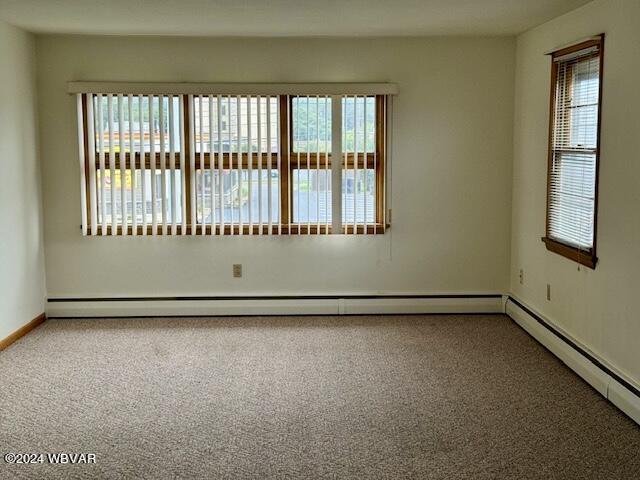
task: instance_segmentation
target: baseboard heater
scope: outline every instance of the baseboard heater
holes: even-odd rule
[[[601,394],[637,423],[640,424],[640,389],[604,361],[554,326],[551,322],[512,296],[508,296],[505,307],[505,313],[533,337]]]
[[[48,298],[47,303],[47,318],[82,317],[159,317],[182,316],[230,316],[253,315],[339,315],[362,314],[440,314],[503,313],[505,297],[500,294],[490,293],[482,294],[436,294],[338,295],[227,296],[128,297],[104,298]]]

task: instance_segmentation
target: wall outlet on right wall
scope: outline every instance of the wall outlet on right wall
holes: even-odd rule
[[[521,269],[519,271],[519,282],[522,286],[524,283],[524,271],[525,270]]]
[[[549,284],[547,284],[546,295],[548,301],[551,301],[551,285]]]

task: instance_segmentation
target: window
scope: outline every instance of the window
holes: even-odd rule
[[[191,208],[195,208],[195,216],[191,220],[197,232],[220,233],[273,233],[274,227],[278,228],[280,221],[278,151],[278,113],[279,101],[277,97],[204,96],[193,96],[194,160],[195,183]]]
[[[599,37],[552,53],[552,83],[548,172],[546,235],[543,239],[548,249],[594,269],[596,261],[597,189],[598,166],[600,149],[599,140],[602,85],[602,59],[604,36]]]
[[[178,97],[163,97],[162,106],[159,97],[95,95],[88,98],[91,103],[87,110],[91,116],[87,123],[92,126],[93,135],[87,142],[94,147],[91,157],[95,159],[95,169],[89,169],[96,185],[91,185],[89,191],[98,191],[98,198],[95,202],[96,212],[96,223],[106,230],[110,228],[115,232],[124,225],[152,225],[154,218],[163,215],[171,226],[182,222],[182,179],[178,161],[176,170],[176,156],[181,152],[181,147],[178,111],[180,106]],[[155,160],[151,163],[151,154]],[[139,162],[144,156],[144,163]]]
[[[136,94],[132,83],[121,93],[90,93],[87,88],[77,92],[81,170],[83,233],[93,235],[152,235],[167,234],[229,235],[363,233],[383,233],[388,226],[385,213],[386,132],[388,96],[384,94],[334,95]],[[343,153],[337,169],[331,152],[337,144]],[[340,142],[334,142],[333,132],[341,132]],[[111,91],[95,86],[91,91]],[[333,223],[337,211],[341,224]],[[343,193],[336,201],[334,190]]]
[[[331,151],[332,138],[331,97],[292,97],[291,102],[292,121],[291,125],[290,175],[292,179],[293,222],[307,228],[316,223],[320,229],[323,224],[332,222],[331,166],[332,162]],[[377,143],[378,129],[376,111],[384,111],[384,97],[363,96],[359,97],[345,97],[341,98],[342,124],[342,222],[347,233],[361,232],[372,229],[381,222],[382,204],[376,202],[383,185],[377,185],[376,178],[382,179],[383,154],[381,150],[382,142]]]

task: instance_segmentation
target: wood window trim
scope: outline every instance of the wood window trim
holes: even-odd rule
[[[191,119],[192,115],[190,111],[191,106],[188,95],[183,95],[183,105],[184,129],[182,133],[185,139],[184,143],[185,149],[184,155],[185,161],[185,179],[191,179],[191,162],[189,161],[191,154],[191,142],[187,140],[189,137]],[[191,188],[191,181],[184,181],[185,189],[184,197],[186,201],[184,214],[188,227],[192,217]],[[198,228],[194,224],[193,228]]]
[[[603,81],[604,53],[604,33],[593,38],[561,49],[550,53],[552,62],[551,71],[548,141],[546,212],[545,235],[542,240],[547,250],[583,265],[591,269],[595,269],[598,259],[596,254],[598,215],[599,174],[600,156]],[[556,58],[583,50],[598,45],[598,53],[584,58],[591,58],[595,56],[599,56],[598,112],[595,157],[595,184],[594,207],[593,244],[591,249],[586,250],[562,242],[550,236],[550,226],[551,174],[555,151],[553,147],[553,138],[555,107],[557,92],[558,63],[553,61]]]
[[[279,147],[280,155],[279,175],[281,188],[280,197],[280,224],[278,229],[279,233],[284,233],[284,228],[291,226],[293,203],[293,188],[291,188],[290,161],[290,148],[289,143],[291,138],[290,134],[291,116],[290,106],[286,95],[280,95],[279,100],[280,134],[278,143]]]
[[[281,189],[280,200],[280,222],[272,224],[271,234],[315,234],[332,233],[331,225],[296,223],[292,221],[293,205],[293,191],[291,181],[294,169],[298,167],[297,152],[292,151],[292,100],[295,96],[287,95],[279,95],[280,127],[280,137],[276,136],[280,150],[280,165],[279,172]],[[351,225],[343,225],[341,233],[376,234],[383,234],[390,225],[383,225],[385,198],[385,170],[387,96],[383,95],[375,95],[375,136],[376,140],[375,155],[371,152],[366,155],[366,167],[375,170],[376,192],[375,223]],[[84,93],[82,99],[85,164],[86,203],[90,206],[89,143],[86,102],[88,94]],[[194,228],[201,234],[202,226],[199,222],[191,226],[191,184],[188,180],[184,183],[186,201],[184,214],[186,218],[186,234],[190,234]],[[314,152],[309,154],[309,168],[331,168],[331,154]],[[347,152],[343,160],[343,168],[353,168],[355,162],[361,169],[365,164],[365,154],[360,152],[356,157],[352,152]],[[183,96],[184,121],[183,135],[188,139],[191,117],[191,108],[188,95]],[[257,153],[253,152],[252,168],[268,168],[269,153],[263,153],[260,161]],[[190,153],[190,142],[184,141],[185,178],[189,179],[191,174]],[[223,152],[223,169],[237,166],[237,153]],[[224,235],[240,234],[240,226],[223,225]],[[133,158],[133,169],[141,169],[141,155],[135,151]],[[241,168],[248,169],[249,153],[242,152]],[[114,152],[115,168],[120,173],[121,152]],[[116,233],[121,234],[124,227],[129,234],[133,234],[133,225],[117,226]],[[152,162],[150,152],[145,152],[144,158],[145,168],[149,170]],[[211,155],[206,151],[203,156],[205,170],[210,168]],[[271,153],[271,169],[277,169],[278,153]],[[124,154],[125,169],[131,170],[131,154]],[[158,151],[154,155],[156,168],[160,169],[163,162]],[[194,168],[199,170],[201,161],[199,152],[195,152]],[[300,168],[307,168],[307,153],[300,157]],[[87,233],[91,235],[90,209],[87,208]],[[175,168],[179,169],[181,165],[178,151],[175,157]],[[249,234],[251,226],[245,224],[242,228],[242,234]],[[169,167],[169,152],[165,152],[164,159],[165,167]],[[96,148],[95,157],[95,166],[99,169],[100,163]],[[157,225],[156,234],[163,235],[163,226]],[[98,223],[95,234],[103,234],[102,226]],[[176,234],[182,234],[182,225],[176,224]],[[142,235],[144,227],[138,224],[136,233]],[[260,226],[253,225],[253,234],[260,233]],[[153,227],[148,225],[145,232],[150,235],[153,233]],[[269,234],[268,225],[262,225],[263,234]],[[111,235],[112,225],[106,225],[106,234]],[[206,234],[211,234],[211,225],[205,225]],[[221,229],[218,224],[215,228],[215,234],[220,234]],[[218,154],[214,152],[214,162],[218,160]],[[171,232],[171,226],[167,226],[167,231]]]
[[[316,153],[310,153],[308,159],[310,168],[315,168],[319,165],[322,168],[331,166],[331,155],[329,154],[327,159],[324,154],[320,154],[319,159]],[[252,156],[252,168],[259,168],[268,169],[269,154],[265,153],[259,159],[259,154],[255,153]],[[231,160],[229,152],[222,153],[223,169],[228,169],[232,166],[237,168],[238,162],[236,153],[231,153]],[[348,152],[346,162],[343,160],[343,166],[351,169],[354,165],[354,154]],[[374,153],[368,153],[366,157],[366,164],[368,169],[373,169],[374,165]],[[118,152],[114,152],[115,169],[120,169],[122,155]],[[204,168],[210,168],[211,160],[211,156],[209,152],[205,152],[203,156],[204,162]],[[362,168],[365,164],[365,158],[363,153],[358,153],[357,158],[357,164],[358,168]],[[248,168],[249,153],[242,152],[242,168]],[[139,152],[134,152],[134,168],[139,169],[141,165]],[[154,155],[156,168],[161,168],[162,161],[161,154],[156,152]],[[130,154],[124,154],[125,169],[131,169],[131,161]],[[277,153],[271,153],[271,166],[274,171],[277,166]],[[149,152],[145,152],[145,168],[149,169],[151,166],[151,157]],[[307,165],[307,156],[305,153],[304,158],[301,156],[299,161],[300,167],[306,169]],[[200,155],[196,152],[195,163],[195,168],[200,169]],[[178,155],[176,155],[175,162],[175,168],[180,168],[181,161]],[[297,156],[290,161],[292,167],[297,168],[298,161]],[[169,169],[169,153],[165,153],[165,167]],[[219,158],[218,154],[214,153],[213,157],[214,165],[217,165]],[[100,165],[100,161],[96,157],[95,164],[97,169]]]
[[[89,157],[89,143],[88,141],[89,137],[88,122],[87,99],[87,94],[82,94],[81,98],[82,102],[83,137],[84,149],[84,168],[85,188],[86,216],[87,233],[91,228],[91,214],[90,210],[91,198],[90,194],[91,190],[90,179]]]

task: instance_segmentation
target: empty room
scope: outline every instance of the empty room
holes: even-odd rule
[[[342,0],[322,2],[283,0],[0,0],[0,479],[577,479],[640,479],[640,306],[634,304],[640,295],[640,121],[640,0]]]

